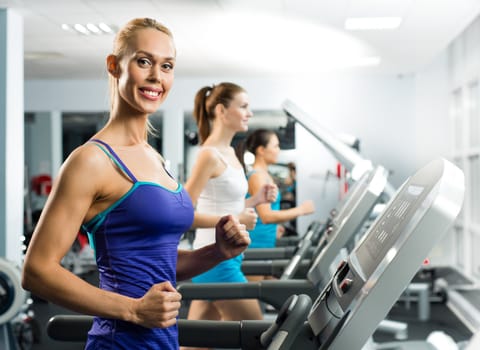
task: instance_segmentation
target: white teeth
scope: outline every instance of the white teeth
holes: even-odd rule
[[[159,92],[152,91],[146,90],[144,90],[144,93],[150,96],[155,97],[159,96]]]

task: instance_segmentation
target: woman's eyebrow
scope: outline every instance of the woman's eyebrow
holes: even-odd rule
[[[150,58],[156,58],[156,56],[151,53],[147,51],[141,50],[140,50],[135,53],[136,56],[140,54],[143,54],[149,57]],[[175,60],[175,57],[173,56],[168,56],[166,57],[161,57],[162,59],[169,60]]]

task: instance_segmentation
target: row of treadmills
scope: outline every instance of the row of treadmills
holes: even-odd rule
[[[199,284],[183,283],[177,287],[184,300],[254,298],[273,306],[278,310],[275,320],[209,321],[178,320],[180,342],[181,346],[239,349],[335,349],[340,350],[353,349],[437,349],[427,341],[405,341],[386,344],[376,344],[371,340],[371,336],[407,287],[436,243],[450,229],[461,209],[465,190],[463,172],[444,158],[433,160],[409,177],[397,191],[392,190],[387,180],[388,171],[381,166],[373,167],[351,149],[345,148],[332,137],[319,131],[318,126],[288,100],[283,106],[285,111],[326,145],[344,165],[350,168],[355,181],[348,193],[324,222],[313,221],[301,239],[276,248],[247,250],[242,268],[246,274],[278,276],[275,280],[233,284]],[[48,326],[49,337],[63,341],[84,341],[93,319],[89,316],[58,315],[51,319]],[[377,210],[382,202],[382,211]]]

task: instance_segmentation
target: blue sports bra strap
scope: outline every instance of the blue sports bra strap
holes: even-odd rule
[[[112,156],[113,156],[116,163],[121,169],[124,173],[130,177],[134,183],[138,181],[128,168],[109,145],[103,141],[98,139],[91,139],[88,141],[98,143],[106,147]]]

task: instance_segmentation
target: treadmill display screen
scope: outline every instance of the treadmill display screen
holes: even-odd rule
[[[423,186],[407,184],[378,220],[360,245],[358,245],[354,252],[367,279],[383,259],[389,250],[392,248],[411,220],[413,216],[417,211],[428,193]]]

